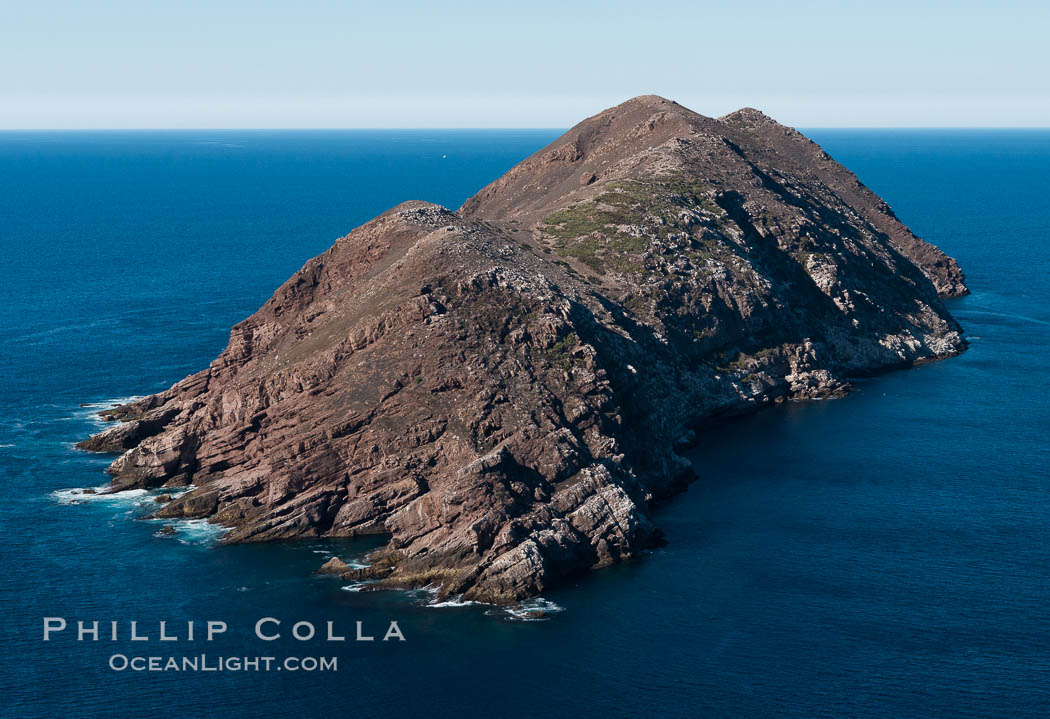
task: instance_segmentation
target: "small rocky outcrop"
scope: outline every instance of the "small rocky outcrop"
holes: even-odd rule
[[[122,452],[110,465],[111,489],[195,486],[157,510],[156,517],[207,518],[230,527],[227,543],[380,534],[390,539],[363,570],[330,559],[321,571],[386,587],[438,586],[442,595],[504,604],[534,595],[580,570],[609,566],[663,540],[648,511],[654,501],[678,492],[694,475],[680,452],[711,419],[788,400],[833,397],[848,390],[850,378],[957,354],[966,344],[940,299],[967,291],[956,262],[912,234],[880,199],[806,137],[749,108],[719,119],[704,117],[660,97],[630,100],[585,121],[481,191],[456,212],[429,203],[406,202],[356,229],[298,271],[256,313],[233,328],[228,346],[209,367],[160,393],[102,413],[120,423],[80,444],[84,450]]]
[[[327,574],[340,576],[348,572],[352,571],[351,567],[344,561],[337,557],[332,557],[321,566],[317,571],[318,574]]]
[[[128,419],[76,444],[77,448],[88,451],[106,453],[120,453],[137,445],[144,439],[158,433],[179,411],[174,407],[160,407],[134,419]],[[109,421],[117,417],[112,410],[104,411],[99,414]]]

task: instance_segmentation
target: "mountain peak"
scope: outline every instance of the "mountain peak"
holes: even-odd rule
[[[782,126],[778,122],[763,112],[753,107],[744,107],[718,118],[720,122],[732,125],[739,125],[747,127],[762,126]]]
[[[746,106],[727,114],[719,118],[721,120],[728,120],[736,118],[743,119],[762,119],[772,121],[770,117],[760,110],[751,106]]]
[[[622,107],[628,105],[642,105],[652,107],[663,105],[677,105],[679,104],[667,98],[654,94],[646,94],[633,97],[619,104],[615,107]]]

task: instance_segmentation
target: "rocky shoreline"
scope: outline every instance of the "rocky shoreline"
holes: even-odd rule
[[[537,594],[574,573],[615,563],[663,540],[648,514],[652,504],[681,490],[696,475],[680,453],[713,419],[786,401],[840,396],[851,378],[952,356],[967,347],[959,327],[939,299],[966,293],[963,275],[953,260],[912,234],[880,199],[806,137],[749,108],[718,119],[703,117],[661,97],[638,97],[584,121],[468,200],[457,212],[424,202],[406,202],[356,229],[289,279],[259,311],[233,328],[228,346],[209,367],[162,392],[100,413],[117,424],[79,444],[84,450],[115,453],[110,489],[196,486],[157,509],[157,518],[205,518],[232,528],[223,541],[248,542],[377,534],[391,538],[363,570],[328,562],[325,571],[345,578],[374,580],[375,588],[438,586],[440,596],[506,604]]]

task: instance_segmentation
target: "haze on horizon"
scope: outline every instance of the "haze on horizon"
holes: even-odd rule
[[[783,123],[803,127],[1045,127],[1050,125],[1050,64],[1044,34],[1050,23],[1050,3],[1031,0],[984,2],[823,0],[727,2],[588,0],[570,3],[542,0],[505,7],[474,0],[436,4],[410,0],[399,2],[189,0],[159,4],[122,0],[41,0],[5,4],[0,43],[0,129],[565,127],[637,94],[662,94],[706,115],[717,116],[745,106],[756,106]]]

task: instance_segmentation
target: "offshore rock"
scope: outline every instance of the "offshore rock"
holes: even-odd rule
[[[804,136],[749,108],[715,120],[649,95],[591,117],[469,199],[458,212],[423,202],[405,202],[353,231],[296,273],[253,315],[233,328],[228,346],[209,367],[162,392],[102,413],[121,423],[81,443],[83,449],[121,453],[110,466],[111,489],[194,486],[158,510],[156,517],[207,518],[232,528],[223,541],[247,542],[376,534],[390,538],[363,570],[330,560],[322,571],[384,587],[438,586],[443,596],[506,603],[537,594],[571,574],[624,561],[662,539],[650,518],[651,503],[681,490],[694,474],[679,452],[714,418],[788,400],[834,397],[848,390],[850,378],[957,354],[966,344],[940,298],[967,292],[957,263],[910,232],[884,202]]]

